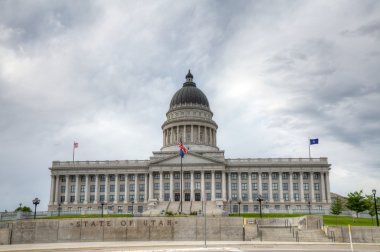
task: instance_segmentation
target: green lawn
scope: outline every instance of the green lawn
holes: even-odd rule
[[[264,218],[277,218],[292,217],[296,217],[303,216],[306,214],[293,214],[269,213],[263,213],[262,216]],[[241,212],[240,217],[251,218],[260,218],[260,214],[258,213],[242,213]],[[237,213],[232,213],[234,214],[229,214],[229,216],[235,217],[239,217],[239,214]]]
[[[58,219],[75,218],[102,218],[102,215],[100,214],[85,214],[83,215],[79,214],[77,215],[66,215],[56,216],[42,217],[38,217],[38,219]],[[104,218],[117,217],[132,217],[132,215],[130,214],[104,214]]]

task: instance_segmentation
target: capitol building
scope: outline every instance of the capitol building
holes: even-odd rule
[[[120,212],[160,213],[166,211],[190,213],[202,209],[204,201],[209,209],[222,212],[259,212],[258,196],[262,198],[263,210],[285,212],[311,208],[316,211],[327,211],[331,204],[329,175],[330,165],[326,157],[316,158],[246,158],[232,159],[225,157],[225,151],[218,148],[217,141],[218,124],[213,120],[213,113],[206,96],[193,81],[193,75],[189,72],[182,86],[172,97],[165,121],[162,126],[162,148],[158,151],[154,151],[149,159],[143,160],[85,161],[53,161],[51,168],[51,181],[49,210],[76,211],[98,210],[103,206],[109,211]],[[179,140],[190,149],[182,159],[179,153]]]

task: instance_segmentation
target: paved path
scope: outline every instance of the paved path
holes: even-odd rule
[[[139,241],[137,242],[86,242],[64,243],[51,243],[29,244],[0,245],[0,251],[87,251],[113,251],[117,252],[126,251],[154,251],[158,252],[169,251],[175,252],[196,251],[205,251],[209,252],[216,251],[229,251],[233,252],[246,251],[318,251],[351,251],[350,244],[344,243],[293,243],[279,242],[275,243],[271,242],[258,242],[226,241],[211,241],[207,242],[207,247],[204,246],[204,241],[147,241],[145,242]],[[380,244],[368,243],[353,244],[354,251],[375,251],[380,252]]]

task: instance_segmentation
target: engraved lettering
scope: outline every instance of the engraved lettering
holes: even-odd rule
[[[148,224],[148,220],[144,220],[143,224],[144,222],[144,226],[147,226]]]
[[[162,226],[163,226],[163,222],[164,221],[160,220],[159,225]]]
[[[151,226],[154,226],[155,224],[155,220],[151,220]]]
[[[84,226],[86,227],[88,222],[89,221],[84,221]]]
[[[80,226],[80,221],[77,221],[76,226],[76,227],[80,227],[81,225]]]
[[[111,225],[111,221],[107,221],[107,226],[110,227]]]
[[[171,224],[171,220],[167,220],[167,225],[170,226],[171,226],[172,222]]]
[[[100,222],[100,226],[103,226],[104,221],[98,221]]]
[[[94,220],[91,224],[91,226],[94,226],[95,228],[96,225]]]
[[[126,226],[127,225],[126,221],[122,220],[121,222],[121,226]]]

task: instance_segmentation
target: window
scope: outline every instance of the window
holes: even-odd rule
[[[196,179],[201,179],[201,173],[197,172],[198,173],[194,173],[195,180]]]
[[[115,175],[109,175],[110,182],[111,181],[115,181]]]
[[[237,190],[237,183],[232,183],[231,186],[232,191],[233,190]]]
[[[70,196],[70,201],[71,203],[75,201],[75,196]]]
[[[257,200],[258,196],[257,194],[252,194],[252,198],[255,202]]]
[[[248,176],[248,173],[241,173],[241,179],[246,180]]]
[[[174,179],[180,179],[180,173],[179,172],[175,172],[174,175]]]
[[[114,201],[114,195],[109,195],[109,201],[112,202]]]
[[[80,181],[83,182],[87,181],[86,180],[86,177],[82,175],[80,177]]]
[[[309,178],[309,174],[307,173],[303,173],[303,179],[308,179]]]
[[[179,190],[180,188],[180,183],[176,182],[175,184],[174,182],[174,188],[175,190]]]
[[[125,175],[121,175],[123,174],[119,175],[119,180],[121,181],[125,181]]]
[[[272,178],[273,179],[278,179],[278,173],[273,173],[271,174]]]
[[[236,202],[237,198],[237,194],[232,194],[231,196],[232,200],[235,200]]]
[[[247,183],[242,183],[241,186],[242,190],[247,190]]]
[[[135,190],[135,185],[134,184],[130,184],[129,186],[129,190],[132,192],[136,191]]]
[[[278,183],[272,183],[272,189],[274,190],[278,190]]]
[[[207,172],[205,174],[205,179],[211,179],[211,173]]]
[[[314,183],[314,190],[319,190],[319,183]]]
[[[298,190],[298,183],[293,183],[293,190]]]
[[[100,194],[99,199],[100,202],[104,202],[105,200],[105,195],[101,195]]]
[[[307,193],[304,194],[304,198],[307,202],[309,199],[309,194]]]
[[[199,182],[195,182],[195,190],[200,190],[201,188],[201,183]]]
[[[144,181],[145,179],[145,174],[139,174],[138,176],[140,181]]]
[[[298,179],[298,173],[293,173],[292,175],[293,179]]]
[[[191,189],[190,186],[191,186],[190,182],[185,182],[184,185],[184,189],[186,190],[190,190]]]
[[[263,193],[263,195],[262,195],[264,200],[268,201],[268,193]]]
[[[134,195],[129,195],[129,200],[130,202],[134,201],[135,198]]]
[[[267,183],[263,183],[262,186],[263,191],[264,190],[268,190],[268,184]]]
[[[155,179],[159,179],[160,178],[160,174],[157,172],[153,173],[154,180]]]
[[[65,202],[65,196],[61,196],[60,199],[61,204],[62,203]]]
[[[242,200],[244,201],[248,201],[248,194],[247,193],[243,193],[242,196]]]
[[[134,181],[135,179],[135,175],[133,174],[129,174],[128,177],[129,182],[130,181]]]
[[[159,190],[160,188],[159,184],[160,185],[161,184],[157,183],[154,183],[154,190]],[[166,183],[164,184],[168,184],[170,183]]]
[[[221,199],[222,198],[222,194],[220,193],[216,193],[216,199]]]
[[[140,192],[144,192],[145,190],[145,184],[139,184],[139,190]]]
[[[314,173],[313,176],[314,179],[319,179],[319,173]]]
[[[119,191],[121,192],[125,192],[125,186],[126,185],[122,184],[120,185],[119,186]]]
[[[252,190],[257,190],[258,188],[257,183],[252,183]]]
[[[320,194],[315,194],[315,198],[317,202],[320,202],[321,200]]]
[[[72,189],[70,191],[71,193],[75,193],[75,186],[73,184],[70,189]]]
[[[66,182],[66,177],[65,176],[61,176],[61,178],[60,176],[61,182]]]
[[[110,185],[110,192],[115,192],[115,185]]]
[[[268,174],[266,173],[262,173],[261,177],[262,175],[262,179],[266,180],[267,178],[268,180]]]
[[[252,173],[251,176],[252,179],[255,180],[257,179],[257,173]]]
[[[216,182],[215,185],[215,189],[217,190],[221,189],[222,185],[221,182]]]
[[[288,190],[288,183],[283,183],[282,186],[283,186],[283,190]]]
[[[118,206],[118,213],[122,213],[123,209],[123,207],[122,206]]]
[[[145,195],[141,194],[139,196],[139,202],[144,202],[145,197],[143,196]]]
[[[81,192],[85,192],[85,185],[81,185],[80,193]]]
[[[232,180],[236,180],[237,178],[237,173],[231,173],[231,178]]]
[[[142,207],[144,206],[138,206],[138,212],[141,213],[142,213],[144,208]]]
[[[222,175],[222,173],[218,172],[215,173],[215,178],[217,179],[221,179]]]
[[[124,198],[125,200],[124,195],[119,195],[119,200],[120,202],[124,202]]]
[[[184,179],[190,179],[191,178],[191,174],[189,172],[185,172],[187,173],[184,173]]]
[[[211,199],[211,193],[206,193],[206,200],[210,201]]]
[[[65,193],[66,189],[66,187],[65,186],[61,186],[61,193]]]
[[[100,175],[99,177],[100,181],[105,181],[105,175]]]
[[[95,182],[96,178],[94,175],[91,175],[90,177],[90,181],[93,182]]]
[[[164,183],[164,190],[170,190],[170,183]]]
[[[273,193],[272,197],[273,195],[273,200],[276,201],[280,200],[279,199],[278,193]]]
[[[294,193],[294,199],[295,201],[299,201],[300,199],[299,198],[299,194],[298,193]]]
[[[283,197],[284,201],[289,201],[289,194],[287,193],[283,193]]]
[[[275,205],[275,208],[276,210],[280,210],[281,206],[279,205]]]
[[[309,184],[307,183],[303,183],[303,186],[304,190],[309,190]]]
[[[90,185],[90,192],[95,192],[95,185]]]
[[[100,192],[105,192],[105,185],[100,185]]]
[[[130,213],[131,213],[135,212],[133,210],[133,206],[128,206],[128,210],[126,210]]]
[[[288,179],[289,175],[289,174],[285,172],[286,173],[282,173],[282,179]]]
[[[164,173],[164,179],[170,179],[170,173]]]
[[[211,182],[205,182],[205,188],[206,190],[210,190],[211,188]]]
[[[90,201],[92,204],[95,200],[95,196],[94,195],[90,195]]]
[[[170,193],[165,193],[164,196],[164,201],[169,201],[170,199]],[[158,196],[157,194],[157,198],[160,198]]]
[[[72,175],[69,177],[71,178],[71,182],[76,182],[76,177]]]

